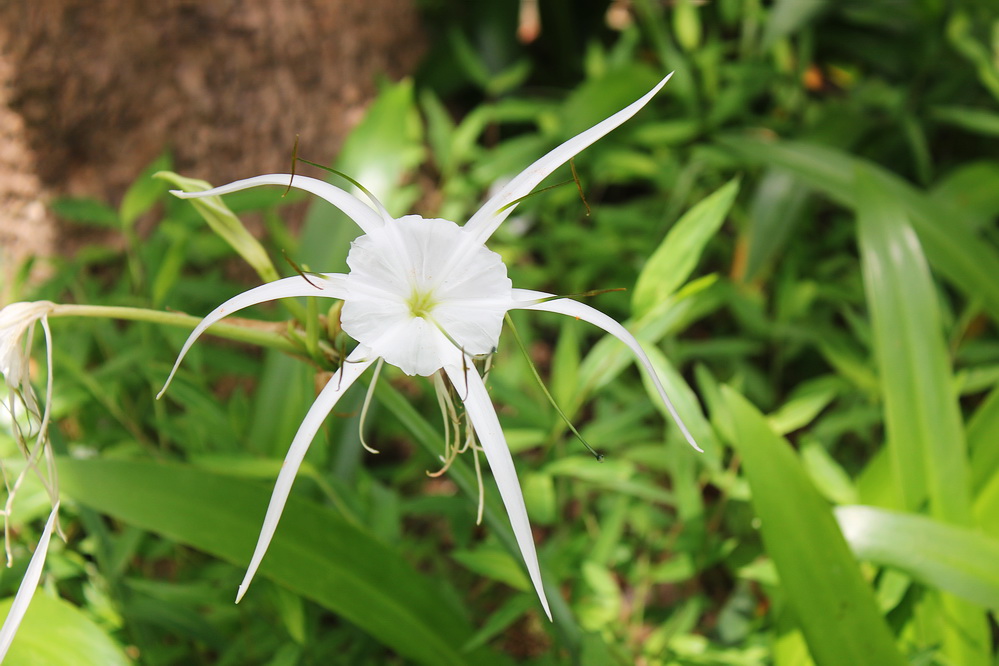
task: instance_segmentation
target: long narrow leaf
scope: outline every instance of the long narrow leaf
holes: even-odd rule
[[[761,521],[764,546],[777,568],[783,591],[801,626],[815,663],[881,666],[900,665],[906,663],[896,648],[890,632],[878,609],[872,591],[864,580],[827,503],[821,497],[788,444],[771,430],[764,416],[743,397],[729,387],[723,387],[722,394],[726,415],[731,421],[735,435],[734,445],[741,456],[752,493],[753,506]]]
[[[836,517],[851,548],[858,558],[882,565],[891,566],[928,585],[944,590],[991,609],[999,608],[999,541],[970,530],[945,524],[923,516],[907,514],[864,506],[846,506],[835,509]]]
[[[931,514],[942,522],[963,526],[972,523],[965,439],[932,278],[919,239],[909,223],[905,211],[892,193],[886,192],[868,169],[856,168],[856,193],[859,233],[865,289],[873,326],[873,338],[885,408],[887,444],[903,506],[916,511],[928,496]],[[944,651],[956,662],[970,665],[987,663],[985,616],[961,600],[945,596],[941,601],[952,621],[941,628]]]
[[[280,526],[259,573],[341,615],[404,656],[423,664],[465,664],[468,658],[458,650],[473,635],[465,617],[431,581],[419,574],[389,548],[325,508],[291,497]],[[58,468],[63,494],[122,521],[171,538],[243,567],[248,561],[270,493],[268,486],[181,466],[130,461],[61,459]]]
[[[858,223],[865,289],[873,326],[875,352],[882,384],[888,444],[907,508],[916,509],[928,493],[933,514],[944,521],[960,524],[970,522],[970,506],[965,441],[937,302],[937,297],[921,246],[904,213],[891,196],[879,190],[865,170],[857,170]]]
[[[639,318],[646,314],[655,306],[674,294],[687,280],[695,268],[709,240],[714,237],[732,206],[739,189],[739,179],[734,179],[701,201],[688,211],[670,230],[660,245],[651,256],[637,279],[632,303],[635,314]]]
[[[895,198],[908,216],[923,245],[930,263],[971,298],[980,299],[994,321],[999,321],[999,251],[970,232],[971,225],[956,222],[964,214],[957,201],[949,206],[919,191],[896,175],[869,162],[832,148],[802,142],[780,141],[766,141],[731,135],[719,139],[721,144],[733,150],[747,162],[783,167],[791,171],[804,183],[847,207],[859,208],[853,177],[857,168],[863,168],[870,186]]]

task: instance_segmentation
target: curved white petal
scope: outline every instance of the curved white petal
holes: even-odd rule
[[[36,547],[9,611],[8,615],[0,629],[0,663],[4,659],[29,605],[40,579],[59,509],[59,504],[57,501],[53,507],[40,539]]]
[[[632,117],[652,99],[672,76],[672,71],[648,93],[635,102],[589,129],[568,140],[535,162],[514,178],[496,194],[492,197],[469,219],[465,226],[466,230],[473,232],[476,242],[483,244],[515,207],[512,203],[530,193],[536,186],[556,169],[587,147]]]
[[[321,180],[305,176],[286,174],[267,174],[237,181],[205,191],[196,192],[170,191],[177,197],[186,199],[222,195],[262,185],[276,185],[286,187],[290,186],[317,195],[339,209],[354,221],[366,234],[384,225],[384,221],[381,213],[374,210],[360,199],[340,188]]]
[[[648,357],[635,337],[613,318],[585,304],[565,298],[556,298],[552,295],[544,292],[514,288],[515,303],[511,309],[524,309],[545,311],[562,314],[586,321],[601,328],[619,339],[631,349],[652,380],[660,396],[677,425],[690,445],[698,451],[702,451],[685,425],[668,396]]]
[[[344,298],[346,291],[343,274],[330,273],[318,275],[312,275],[307,279],[301,276],[288,277],[253,288],[230,299],[219,306],[203,319],[201,323],[194,329],[185,343],[163,387],[156,397],[160,399],[165,392],[184,357],[198,337],[210,326],[226,316],[250,306],[281,298],[292,297],[318,296],[332,298]]]
[[[496,414],[482,380],[475,369],[449,365],[444,368],[451,382],[460,394],[467,385],[467,393],[463,399],[467,413],[482,446],[498,487],[530,577],[547,616],[551,620],[552,616],[542,583],[536,550],[523,496],[513,461]]]
[[[368,356],[368,350],[359,347],[348,356],[340,370],[333,376],[317,397],[300,426],[287,453],[276,481],[254,552],[244,578],[239,587],[236,599],[237,604],[245,593],[273,537],[296,476],[310,445],[323,422],[343,394],[376,359]]]

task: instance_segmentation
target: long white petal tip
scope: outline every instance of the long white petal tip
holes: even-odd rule
[[[157,394],[155,398],[156,400],[160,400],[166,392],[171,384],[174,377],[179,367],[180,362],[183,358],[183,354],[177,360],[169,375],[160,391]]]
[[[685,433],[687,441],[693,449],[694,448],[698,453],[702,453],[705,451],[699,446],[698,446],[694,439],[688,434],[690,433]]]
[[[240,584],[237,593],[235,601],[236,604],[239,604],[247,590],[249,585],[247,584]]]
[[[55,529],[60,504],[58,499],[54,504],[41,536],[29,563],[7,615],[0,630],[0,663],[4,660],[18,630],[40,581],[52,534]]]
[[[172,374],[166,381],[160,391],[156,394],[155,399],[160,400],[165,394],[172,380]]]

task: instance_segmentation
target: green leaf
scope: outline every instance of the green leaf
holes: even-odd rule
[[[654,70],[644,63],[634,62],[614,69],[601,76],[587,79],[573,90],[559,109],[559,122],[557,126],[561,137],[567,138],[577,135],[647,93],[662,77],[663,73]],[[586,158],[579,156],[578,161]]]
[[[118,666],[132,663],[118,644],[99,626],[77,607],[61,599],[54,598],[39,590],[34,596],[4,661],[7,666]],[[0,615],[6,617],[13,599],[0,600]]]
[[[764,544],[778,571],[782,589],[802,629],[815,663],[884,666],[905,664],[878,609],[871,589],[864,580],[828,506],[812,484],[790,446],[770,429],[764,417],[743,397],[727,386],[722,386],[722,403],[736,433],[733,443],[742,458],[745,472],[751,486],[753,507],[760,519]]]
[[[237,216],[230,210],[219,196],[214,196],[189,200],[215,233],[223,239],[256,271],[263,281],[268,282],[276,280],[280,277],[263,247],[248,231]],[[205,181],[184,177],[169,171],[162,171],[155,174],[155,178],[167,181],[185,192],[196,192],[211,189],[211,185]]]
[[[104,203],[94,199],[86,198],[57,198],[50,202],[49,206],[53,213],[59,217],[69,221],[86,224],[98,227],[113,228],[118,227],[118,215],[114,210]]]
[[[943,123],[953,125],[977,134],[994,137],[999,136],[999,114],[989,110],[957,106],[938,106],[932,108],[930,114],[933,119]]]
[[[646,263],[636,282],[632,305],[636,316],[641,317],[648,313],[653,307],[670,297],[689,277],[697,265],[706,245],[716,234],[732,206],[739,189],[739,179],[736,178],[694,206],[678,221]]]
[[[864,506],[846,506],[835,509],[836,517],[851,548],[858,558],[880,565],[896,568],[924,584],[944,590],[990,609],[999,609],[999,541],[968,529],[953,526],[925,517]]]
[[[973,33],[977,27],[976,22],[967,11],[956,11],[951,16],[946,26],[945,33],[947,38],[954,50],[961,54],[975,69],[980,82],[992,94],[995,99],[999,101],[999,67],[995,62],[994,55],[990,46],[980,42]]]
[[[526,592],[531,590],[531,584],[519,563],[508,551],[497,548],[483,547],[474,550],[462,550],[454,551],[451,556],[468,569],[480,575],[503,583],[515,589]]]
[[[859,236],[866,296],[871,315],[874,345],[884,401],[889,454],[902,506],[915,511],[928,496],[932,515],[942,521],[962,526],[972,523],[965,438],[934,286],[920,243],[900,203],[891,192],[886,192],[867,168],[857,166],[856,179]],[[959,664],[986,664],[989,658],[983,648],[988,629],[983,615],[960,600],[944,596],[940,603],[952,620],[941,628],[944,652]]]
[[[387,410],[392,413],[420,445],[433,457],[439,456],[441,435],[412,405],[401,393],[387,382],[380,382],[376,387],[375,396]],[[540,556],[543,578],[546,584],[546,592],[554,619],[555,628],[565,644],[573,654],[580,654],[583,633],[576,620],[571,609],[564,599],[542,552]],[[515,554],[518,562],[523,565],[522,558],[499,494],[494,484],[488,484],[485,491],[484,520],[490,530],[504,545],[510,554]],[[477,500],[479,487],[475,474],[466,462],[459,457],[452,462],[448,475],[471,500]]]
[[[796,387],[784,404],[770,415],[768,419],[775,431],[782,435],[804,427],[813,421],[832,401],[838,394],[841,382],[834,377],[826,376],[802,383]]]
[[[965,214],[958,202],[942,203],[917,190],[895,174],[864,160],[835,149],[802,142],[757,140],[739,136],[728,135],[718,139],[722,145],[733,150],[747,162],[779,166],[794,172],[799,180],[849,208],[858,209],[855,171],[859,166],[864,169],[870,189],[876,189],[895,198],[909,218],[923,245],[927,257],[935,269],[966,293],[969,298],[981,300],[993,321],[999,321],[999,270],[999,252],[972,232],[970,220],[965,223]]]
[[[777,41],[800,31],[820,12],[825,8],[828,0],[777,0],[769,12],[760,49],[765,52],[770,49]]]
[[[994,187],[995,182],[999,182],[999,161],[977,161],[964,164],[956,168],[935,184],[930,193],[933,199],[942,205],[951,205],[959,208],[972,229],[987,228],[999,213],[999,188]]]
[[[291,497],[281,519],[281,523],[260,569],[260,574],[333,611],[406,657],[423,664],[465,664],[467,659],[457,651],[472,635],[464,616],[434,582],[421,576],[391,549],[322,506]],[[65,495],[119,520],[191,546],[243,567],[253,549],[271,490],[265,485],[176,465],[124,461],[60,459],[58,467],[61,487]]]
[[[612,458],[600,462],[588,456],[567,456],[549,463],[544,469],[545,474],[553,476],[564,476],[595,485],[612,492],[634,496],[650,502],[657,502],[665,504],[672,504],[672,494],[658,486],[643,480],[636,473],[635,466],[627,460]]]
[[[119,209],[118,214],[124,227],[131,227],[136,219],[150,209],[167,191],[167,186],[160,179],[155,178],[155,174],[170,168],[171,162],[169,155],[163,154],[146,167],[124,194]]]
[[[794,228],[802,221],[802,214],[810,192],[801,186],[794,173],[779,169],[770,169],[765,173],[756,189],[749,210],[749,224],[746,234],[748,245],[748,254],[746,259],[745,280],[753,280],[772,258],[780,252]]]
[[[874,344],[884,400],[888,445],[904,506],[916,510],[928,493],[934,515],[950,523],[967,523],[971,516],[964,434],[957,400],[952,388],[952,375],[934,286],[920,244],[903,211],[891,195],[883,192],[866,170],[857,169],[858,228],[866,296],[872,320]]]
[[[816,486],[824,496],[837,503],[849,503],[857,501],[857,490],[853,485],[848,474],[832,457],[822,444],[812,438],[806,436],[802,438],[800,453],[802,462]]]
[[[968,448],[971,455],[970,466],[972,477],[972,492],[976,494],[982,490],[990,480],[999,475],[999,388],[993,390],[976,410],[969,421],[967,428],[967,438]]]

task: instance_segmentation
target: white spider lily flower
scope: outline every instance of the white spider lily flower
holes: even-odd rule
[[[55,304],[47,301],[37,302],[20,302],[9,304],[0,310],[0,370],[11,393],[19,392],[27,407],[37,415],[37,401],[30,383],[29,369],[31,339],[35,324],[40,321],[45,330],[47,339],[51,338],[46,317],[55,308]],[[15,407],[12,399],[9,405],[13,414]]]
[[[9,483],[1,465],[7,492],[6,505],[0,513],[4,518],[4,541],[8,567],[11,563],[9,526],[7,522],[15,496],[28,472],[33,471],[43,483],[53,503],[57,504],[58,494],[54,460],[47,435],[52,397],[52,343],[48,317],[57,307],[54,303],[46,301],[12,303],[0,309],[0,371],[8,388],[7,398],[4,404],[9,413],[12,430],[16,441],[27,463],[13,484]],[[47,371],[44,410],[39,414],[38,401],[30,380],[30,359],[34,325],[39,322],[42,326],[46,343]],[[23,406],[24,420],[30,430],[34,428],[33,421],[37,421],[34,446],[27,442],[19,418]],[[43,456],[48,470],[44,473],[38,468],[38,462]]]
[[[49,301],[13,303],[0,309],[0,371],[8,388],[6,407],[10,413],[14,436],[26,460],[26,465],[12,484],[3,476],[8,495],[2,513],[4,520],[4,541],[8,567],[12,564],[8,519],[10,515],[14,498],[28,471],[35,471],[52,498],[53,505],[50,515],[14,600],[0,630],[0,663],[4,659],[39,583],[53,530],[57,529],[59,502],[56,488],[54,463],[47,437],[52,391],[51,335],[47,317],[57,307]],[[46,394],[43,413],[39,414],[38,401],[30,381],[30,354],[34,327],[40,321],[46,340],[47,364]],[[22,404],[29,429],[37,418],[38,428],[34,446],[26,442],[18,418]],[[44,456],[48,467],[47,476],[37,466],[39,456]]]
[[[514,289],[500,256],[483,245],[521,200],[555,169],[638,112],[669,81],[669,75],[641,99],[549,152],[497,191],[462,227],[445,219],[426,219],[412,214],[394,220],[371,195],[371,205],[334,185],[312,178],[279,174],[258,176],[202,192],[173,192],[181,199],[220,195],[262,185],[294,186],[320,196],[355,220],[364,233],[353,242],[347,258],[349,273],[290,277],[248,290],[218,307],[199,324],[182,349],[170,378],[194,341],[213,323],[242,308],[282,297],[322,296],[342,300],[341,326],[359,344],[315,400],[298,431],[281,468],[253,557],[237,596],[237,602],[244,594],[268,546],[305,453],[320,426],[344,392],[379,357],[409,375],[429,376],[442,370],[461,395],[468,416],[492,470],[532,582],[546,613],[551,618],[526,509],[515,467],[485,385],[473,365],[473,358],[496,351],[505,313],[514,309],[545,310],[588,321],[625,342],[652,378],[661,397],[691,445],[698,447],[676,412],[645,353],[634,337],[615,320],[584,304],[543,292]]]

